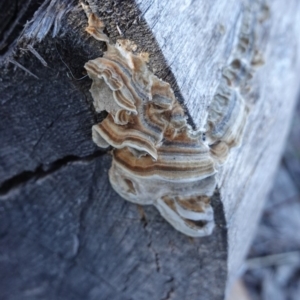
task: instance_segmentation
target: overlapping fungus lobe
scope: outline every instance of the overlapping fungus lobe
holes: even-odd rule
[[[168,153],[161,153],[159,150],[157,160],[153,160],[149,155],[138,157],[128,149],[130,148],[114,150],[114,158],[118,164],[122,165],[124,169],[136,176],[148,177],[153,176],[158,176],[163,179],[180,181],[181,180],[200,180],[216,173],[216,169],[215,171],[213,160],[205,157],[201,159],[201,155],[194,155],[190,157],[190,159],[185,158],[182,154],[178,155],[171,155]]]
[[[212,195],[215,185],[215,180],[213,176],[216,172],[214,162],[209,153],[209,147],[201,142],[198,135],[193,133],[190,127],[187,123],[184,111],[177,101],[169,84],[156,77],[148,68],[146,64],[148,58],[148,54],[135,54],[131,52],[136,48],[131,41],[118,41],[116,45],[111,45],[108,38],[103,36],[103,25],[93,14],[89,14],[89,26],[87,30],[96,38],[107,43],[107,51],[103,57],[87,62],[85,66],[89,76],[94,80],[91,89],[95,107],[97,111],[107,110],[108,114],[107,118],[99,124],[93,126],[93,139],[98,146],[102,147],[113,146],[113,164],[109,173],[112,186],[123,197],[132,202],[155,205],[164,217],[176,228],[182,232],[194,236],[200,236],[212,231],[213,218],[209,203],[202,204],[202,194]],[[189,210],[198,215],[197,221],[202,220],[201,226],[191,225],[189,220],[185,220],[176,209],[182,212]],[[194,202],[187,199],[186,206],[182,203],[184,198],[193,196]],[[168,195],[173,195],[169,202],[162,199]],[[209,211],[209,217],[203,217]]]
[[[155,159],[157,159],[157,150],[155,144],[156,136],[146,130],[143,131],[139,130],[140,126],[137,126],[139,122],[136,123],[131,126],[127,123],[125,126],[118,125],[114,122],[113,117],[110,115],[101,123],[93,126],[93,135],[97,137],[95,140],[96,144],[97,142],[98,134],[110,145],[118,149],[126,147],[130,147],[140,151],[144,151],[150,155]]]
[[[211,234],[214,227],[213,209],[210,204],[210,198],[216,187],[215,175],[217,166],[225,161],[232,146],[239,144],[245,123],[247,114],[244,101],[234,88],[241,68],[236,60],[228,70],[224,70],[221,82],[208,112],[206,142],[201,141],[201,132],[193,131],[188,124],[184,110],[176,99],[170,84],[156,77],[147,67],[148,53],[136,53],[136,45],[130,40],[119,40],[114,46],[103,32],[104,24],[84,5],[90,23],[86,30],[98,40],[106,42],[108,48],[103,57],[88,61],[85,65],[88,74],[93,81],[91,92],[97,113],[104,110],[108,112],[106,119],[92,128],[94,142],[100,147],[114,146],[112,166],[109,172],[110,181],[114,189],[123,197],[129,201],[141,204],[153,204],[171,225],[184,234],[195,237]]]

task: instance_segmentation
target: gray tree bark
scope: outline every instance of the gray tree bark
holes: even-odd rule
[[[107,172],[111,163],[110,153],[96,147],[91,138],[91,126],[105,117],[95,112],[89,90],[92,81],[85,75],[83,64],[89,60],[103,55],[104,45],[91,38],[84,30],[88,21],[77,1],[56,0],[40,2],[28,0],[21,5],[5,1],[0,4],[0,10],[5,12],[0,29],[1,44],[0,127],[0,299],[10,299],[223,299],[227,289],[240,268],[253,234],[283,146],[298,89],[300,22],[296,22],[300,16],[298,1],[294,0],[285,3],[275,0],[269,3],[246,1],[131,1],[88,1],[91,9],[101,17],[111,39],[128,38],[138,44],[138,50],[150,53],[150,67],[157,76],[170,83],[178,99],[187,109],[190,124],[195,128],[203,128],[203,119],[219,84],[222,68],[228,64],[237,51],[237,41],[244,16],[249,17],[256,24],[249,28],[256,40],[255,45],[265,63],[254,74],[251,84],[251,92],[244,94],[250,110],[242,146],[233,150],[218,176],[218,188],[212,198],[216,227],[212,235],[201,239],[186,237],[172,228],[153,207],[139,207],[124,200],[111,189]]]

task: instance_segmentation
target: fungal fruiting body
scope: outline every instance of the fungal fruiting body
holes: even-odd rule
[[[216,187],[215,173],[219,163],[224,161],[230,147],[236,144],[236,136],[241,133],[244,121],[244,114],[236,124],[233,131],[230,122],[242,114],[239,110],[244,110],[243,104],[237,96],[224,91],[226,100],[221,97],[227,109],[225,115],[220,104],[212,105],[212,112],[209,118],[208,138],[211,145],[202,141],[201,133],[193,130],[187,123],[184,110],[176,99],[170,85],[157,77],[147,68],[148,54],[144,53],[135,53],[136,47],[130,40],[119,40],[114,46],[103,32],[104,25],[94,14],[87,12],[89,25],[85,30],[98,40],[106,42],[107,50],[102,57],[88,61],[85,65],[88,75],[93,81],[91,91],[96,112],[106,111],[109,115],[100,123],[93,126],[92,131],[93,141],[100,147],[105,148],[112,145],[112,166],[109,172],[109,178],[112,186],[118,194],[129,201],[143,205],[154,205],[168,222],[179,231],[189,236],[196,237],[208,235],[212,233],[214,226],[214,217],[210,199]]]

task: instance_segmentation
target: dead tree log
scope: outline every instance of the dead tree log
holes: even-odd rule
[[[92,141],[91,127],[105,118],[105,113],[97,114],[89,90],[92,82],[87,76],[83,66],[88,61],[102,56],[106,45],[95,40],[86,33],[87,17],[77,1],[57,0],[35,1],[27,0],[21,5],[17,2],[1,1],[0,8],[3,16],[0,26],[1,97],[0,124],[1,145],[0,150],[0,299],[223,299],[228,287],[240,268],[253,234],[283,146],[298,89],[300,25],[299,1],[222,1],[135,1],[87,0],[90,9],[104,21],[106,27],[104,31],[113,42],[123,37],[136,43],[139,52],[145,51],[150,54],[149,67],[155,75],[170,84],[177,99],[186,110],[189,124],[196,130],[205,131],[205,124],[213,100],[218,93],[222,80],[228,77],[247,105],[247,122],[240,148],[232,148],[226,162],[220,167],[216,176],[217,187],[210,201],[214,211],[215,229],[210,236],[199,238],[187,237],[170,226],[152,206],[139,207],[124,200],[112,189],[108,180],[111,157],[109,151],[98,148]]]

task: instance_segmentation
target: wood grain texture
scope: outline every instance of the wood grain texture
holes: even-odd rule
[[[200,240],[193,240],[173,230],[160,216],[154,208],[149,207],[145,209],[146,220],[142,220],[138,207],[125,201],[116,194],[109,185],[107,173],[112,160],[107,154],[95,159],[78,161],[64,165],[55,172],[43,177],[34,178],[19,188],[1,197],[1,254],[1,299],[134,299],[163,299],[171,295],[175,299],[197,299],[199,294],[204,299],[222,299],[225,285],[224,278],[226,273],[223,262],[226,261],[226,235],[221,215],[218,229],[213,236]],[[199,278],[217,278],[218,285],[212,290],[209,286],[199,284]],[[221,205],[216,198],[215,206]],[[211,248],[219,249],[212,253]],[[211,260],[216,261],[212,266]]]
[[[182,1],[148,1],[138,0],[137,3],[141,10],[144,17],[156,38],[162,52],[172,70],[184,99],[185,104],[197,128],[203,128],[206,122],[206,116],[207,108],[211,102],[219,83],[221,69],[226,65],[230,55],[234,49],[234,44],[237,32],[239,19],[242,13],[242,1],[215,1],[211,2],[203,1],[192,1],[188,0]]]
[[[245,133],[242,147],[235,150],[220,175],[220,186],[228,228],[228,243],[229,247],[228,272],[232,277],[238,271],[250,245],[266,197],[271,187],[273,178],[283,149],[292,117],[292,113],[296,103],[299,87],[300,53],[299,49],[300,39],[300,7],[298,1],[292,1],[286,6],[280,1],[271,1],[269,8],[269,18],[263,22],[261,30],[257,38],[265,59],[265,65],[258,69],[253,81],[253,89],[249,96],[250,110],[248,122]]]
[[[226,279],[227,257],[227,241],[222,204],[217,193],[212,202],[216,213],[216,229],[213,235],[204,239],[191,239],[177,232],[163,220],[154,208],[146,207],[143,212],[140,208],[123,200],[112,190],[108,181],[107,171],[111,163],[111,157],[94,146],[91,137],[91,126],[104,117],[95,113],[89,91],[92,81],[84,77],[83,66],[86,61],[102,55],[104,45],[93,40],[84,32],[87,22],[84,12],[76,7],[63,18],[60,34],[52,38],[52,30],[38,43],[32,33],[42,22],[36,18],[37,25],[29,27],[24,31],[17,48],[10,48],[9,55],[1,57],[1,110],[0,133],[2,144],[0,150],[1,181],[0,196],[0,243],[1,261],[0,274],[1,280],[0,299],[146,299],[194,299],[223,299]],[[153,48],[151,33],[143,19],[139,19],[126,34],[130,36],[136,34],[135,40],[140,46],[143,42]],[[108,24],[113,24],[111,35],[118,35],[114,20],[118,20],[119,6],[113,6],[113,2],[102,13]],[[157,67],[157,72],[168,78],[172,76],[158,49],[150,63],[151,68]],[[124,0],[121,5],[129,11],[129,19],[122,19],[124,24],[140,16],[136,4]],[[26,48],[29,42],[47,63],[48,68]],[[6,66],[8,58],[12,58],[38,78],[11,63]],[[208,283],[211,279],[217,283],[213,291]],[[47,18],[54,21],[56,17],[48,13]],[[126,15],[124,10],[120,10],[121,16]],[[118,26],[124,31],[122,23]]]
[[[299,58],[299,22],[293,21],[299,17],[299,6],[295,0],[284,3],[279,0],[269,2],[270,14],[258,33],[258,42],[264,55],[265,65],[258,70],[252,82],[252,90],[247,101],[251,106],[248,123],[242,147],[235,150],[219,175],[219,188],[212,199],[217,227],[211,236],[201,239],[190,239],[177,232],[151,207],[140,208],[121,199],[111,188],[108,182],[107,171],[111,162],[110,156],[94,146],[91,137],[91,126],[104,118],[95,113],[89,91],[91,80],[84,76],[84,63],[103,54],[104,44],[95,41],[84,32],[87,22],[85,14],[75,3],[64,0],[45,1],[31,24],[25,28],[18,44],[12,44],[1,57],[0,164],[0,285],[1,299],[164,299],[223,299],[227,282],[238,270],[250,241],[275,169],[287,130],[298,86]],[[232,54],[245,2],[217,0],[213,3],[205,1],[104,1],[89,0],[90,7],[105,21],[107,33],[114,40],[123,36],[136,42],[140,49],[150,53],[150,67],[157,76],[170,83],[177,97],[185,106],[190,116],[189,122],[198,128],[202,128],[207,109],[219,82],[221,69],[228,61]],[[27,48],[28,43],[47,61],[47,68]],[[39,78],[34,78],[12,63],[6,64],[12,58]],[[35,34],[43,23],[44,17],[49,21],[40,31],[40,42]],[[56,21],[60,26],[60,31],[55,30]]]
[[[221,189],[221,198],[224,206],[228,230],[228,266],[229,282],[237,273],[245,256],[255,230],[265,198],[270,188],[290,123],[290,119],[297,95],[299,83],[300,55],[299,49],[300,37],[300,8],[298,2],[266,1],[253,2],[241,1],[217,1],[213,3],[205,1],[184,1],[170,3],[159,1],[137,1],[167,60],[176,79],[196,127],[201,128],[205,122],[206,108],[210,103],[219,80],[220,72],[235,52],[235,39],[242,19],[248,5],[261,5],[260,11],[255,12],[259,27],[255,35],[258,50],[262,53],[265,65],[258,69],[251,84],[252,91],[245,99],[250,107],[249,119],[241,149],[235,149],[219,175],[219,185]]]

